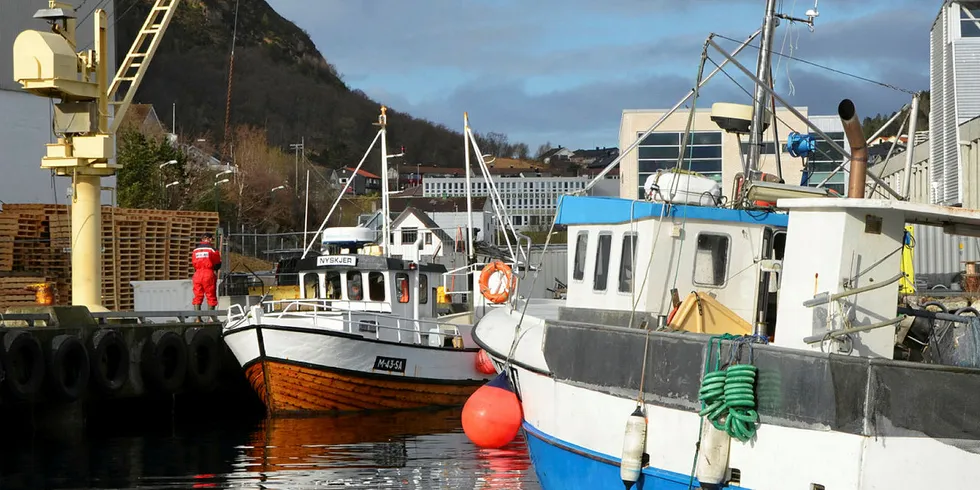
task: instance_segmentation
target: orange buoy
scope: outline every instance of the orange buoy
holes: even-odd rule
[[[515,438],[520,428],[523,417],[521,405],[505,374],[501,373],[488,383],[477,390],[469,397],[462,410],[462,424],[464,432],[472,443],[480,447],[497,449],[504,446]]]
[[[487,353],[484,349],[480,349],[476,358],[476,368],[478,372],[489,375],[495,373],[496,371],[492,362]]]

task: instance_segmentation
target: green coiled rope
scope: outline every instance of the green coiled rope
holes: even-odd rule
[[[740,337],[727,334],[720,336],[712,337],[709,341],[705,365],[705,372],[699,393],[702,409],[698,414],[703,417],[707,417],[714,427],[743,442],[750,440],[755,434],[758,426],[759,418],[756,408],[755,391],[757,368],[751,364],[735,364],[736,352],[740,344],[758,340],[753,336]],[[732,340],[732,362],[725,368],[720,367],[721,345],[722,340]],[[709,372],[712,348],[716,343],[717,355],[713,370]]]

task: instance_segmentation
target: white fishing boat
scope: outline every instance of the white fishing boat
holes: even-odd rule
[[[980,236],[980,211],[865,197],[867,152],[854,105],[845,98],[838,109],[851,149],[836,149],[850,160],[848,198],[822,190],[756,180],[758,151],[745,161],[745,178],[727,204],[662,187],[645,200],[568,196],[561,198],[555,224],[567,226],[569,241],[567,300],[516,300],[483,316],[473,331],[474,341],[488,352],[498,371],[506,374],[519,398],[532,461],[543,489],[685,488],[794,489],[958,488],[972,485],[980,458],[980,321],[962,312],[935,313],[904,302],[898,286],[907,278],[902,258],[912,252],[906,226],[937,226],[952,234]],[[724,130],[751,132],[753,145],[761,141],[761,124],[768,97],[759,97],[744,117],[723,106],[717,120]],[[776,1],[768,2],[757,74],[737,65],[756,82],[757,91],[783,100],[766,84]],[[656,125],[619,157],[634,149]],[[697,88],[674,109],[698,94]]]
[[[489,264],[477,261],[471,231],[467,240],[468,265],[450,271],[442,264],[424,260],[420,253],[423,235],[419,234],[408,255],[397,257],[391,255],[387,174],[386,126],[384,107],[377,123],[382,127],[353,173],[358,172],[376,142],[380,139],[383,183],[381,231],[366,227],[325,228],[328,221],[353,180],[348,180],[317,233],[321,238],[321,253],[310,253],[314,243],[309,243],[297,266],[299,299],[265,300],[247,310],[235,305],[230,309],[222,337],[240,363],[251,385],[272,414],[307,412],[334,412],[450,406],[459,406],[494,373],[488,362],[478,362],[478,349],[471,336],[473,321],[496,305],[490,301],[476,301],[461,312],[440,315],[439,301],[454,294],[475,297],[471,288],[447,290],[448,285],[474,277],[474,289],[488,282],[476,279],[476,274],[494,278],[494,290],[506,301],[511,291],[512,281],[499,281],[498,268],[508,272],[520,270],[497,260]],[[467,143],[474,139],[467,126]],[[512,257],[517,256],[509,241]]]

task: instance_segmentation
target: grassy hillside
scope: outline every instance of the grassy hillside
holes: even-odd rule
[[[338,75],[337,69],[324,58],[304,31],[279,15],[263,0],[241,0],[239,13],[231,110],[231,125],[249,125],[265,129],[270,144],[280,147],[305,139],[308,157],[314,162],[333,168],[356,164],[377,131],[376,122],[380,104],[359,91],[350,89]],[[172,104],[176,102],[178,132],[189,137],[205,137],[219,148],[224,131],[229,57],[234,19],[235,0],[181,0],[175,16],[137,94],[136,102],[153,103],[162,120],[169,125]],[[406,147],[406,162],[461,167],[461,135],[442,126],[389,109],[389,148]],[[117,0],[117,52],[121,61],[146,17],[153,0]]]

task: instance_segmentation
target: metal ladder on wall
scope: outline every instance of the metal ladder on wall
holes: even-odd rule
[[[108,93],[109,104],[114,108],[112,122],[110,128],[110,133],[115,133],[119,126],[135,95],[136,90],[145,73],[154,54],[161,42],[163,35],[174,15],[179,0],[155,0],[151,10],[110,85]],[[115,100],[120,90],[124,90],[122,100]]]

